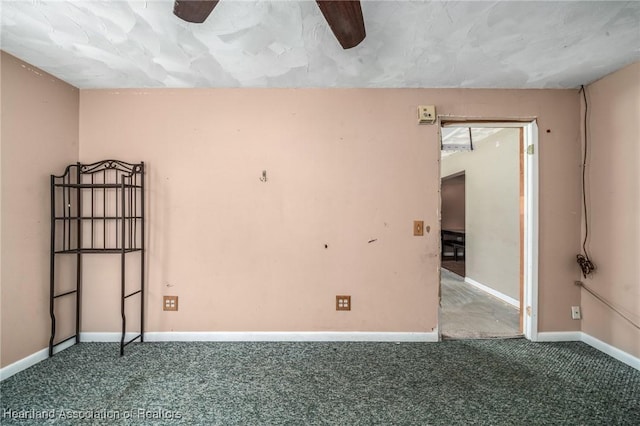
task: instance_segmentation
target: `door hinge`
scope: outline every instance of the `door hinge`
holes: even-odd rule
[[[531,314],[531,306],[527,306],[526,308],[526,312],[527,316],[529,316],[530,318]]]
[[[529,155],[533,155],[534,153],[534,148],[535,148],[533,144],[529,144],[531,145],[528,145],[527,150],[527,154]]]

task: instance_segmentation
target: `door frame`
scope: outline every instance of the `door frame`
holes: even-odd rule
[[[472,117],[438,116],[438,133],[441,138],[442,123],[460,123],[460,125],[475,127],[491,127],[520,128],[522,136],[521,148],[523,153],[523,160],[524,190],[524,225],[523,264],[521,270],[521,275],[523,282],[521,305],[524,309],[520,312],[524,337],[532,341],[538,341],[538,279],[539,195],[538,126],[535,118],[514,120],[510,119],[492,119]],[[442,337],[441,332],[442,328],[438,325],[439,341]],[[440,180],[439,185],[441,185],[442,174],[440,169]],[[438,322],[441,317],[439,307]],[[439,169],[442,163],[439,159]],[[440,224],[441,228],[441,217],[439,217]],[[439,296],[441,290],[439,285]]]

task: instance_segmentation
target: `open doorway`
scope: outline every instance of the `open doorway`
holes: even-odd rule
[[[525,336],[535,340],[536,329],[534,303],[535,277],[533,265],[534,233],[525,230],[533,231],[533,214],[524,214],[527,207],[532,212],[534,176],[532,172],[527,187],[526,170],[533,171],[533,160],[525,161],[525,146],[533,145],[536,123],[500,123],[451,121],[441,123],[442,154],[441,159],[441,292],[440,331],[442,338],[501,338]]]
[[[441,267],[463,278],[466,276],[465,236],[466,220],[465,195],[465,186],[466,182],[464,170],[441,178]]]

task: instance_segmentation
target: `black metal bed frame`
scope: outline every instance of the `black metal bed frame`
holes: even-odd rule
[[[124,354],[124,347],[136,340],[144,341],[144,294],[145,272],[145,209],[144,162],[134,164],[116,160],[106,160],[89,164],[79,163],[68,165],[61,176],[51,175],[51,242],[50,265],[50,300],[51,334],[49,344],[49,356],[53,356],[55,347],[74,338],[76,344],[80,342],[82,268],[83,254],[120,254],[121,302],[122,333],[120,343],[120,357]],[[75,295],[75,334],[56,342],[56,301],[63,297]],[[75,255],[75,287],[57,293],[56,255]],[[126,327],[125,302],[134,295],[140,295],[140,333],[125,342]],[[126,255],[133,252],[140,252],[140,288],[130,293],[126,294]]]

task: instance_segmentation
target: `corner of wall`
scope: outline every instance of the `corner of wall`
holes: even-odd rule
[[[0,253],[1,273],[0,304],[0,367],[6,367],[39,351],[48,344],[49,317],[48,298],[49,257],[48,253],[50,229],[48,174],[59,172],[62,166],[77,161],[79,157],[79,90],[49,74],[3,51],[0,58],[2,129],[0,147]]]
[[[640,304],[636,303],[640,294],[640,284],[637,273],[637,254],[640,249],[640,224],[637,214],[640,203],[640,187],[636,184],[640,179],[640,145],[638,139],[640,124],[637,119],[640,114],[640,62],[636,62],[608,75],[586,87],[587,109],[586,136],[582,120],[581,125],[582,147],[588,141],[586,170],[587,211],[589,230],[586,248],[597,269],[583,281],[590,291],[582,287],[580,302],[582,309],[581,329],[583,333],[598,342],[605,344],[640,358],[640,332],[637,321],[640,317]],[[582,221],[581,242],[585,237],[585,215],[582,209]],[[581,95],[582,110],[584,115],[585,105]]]

